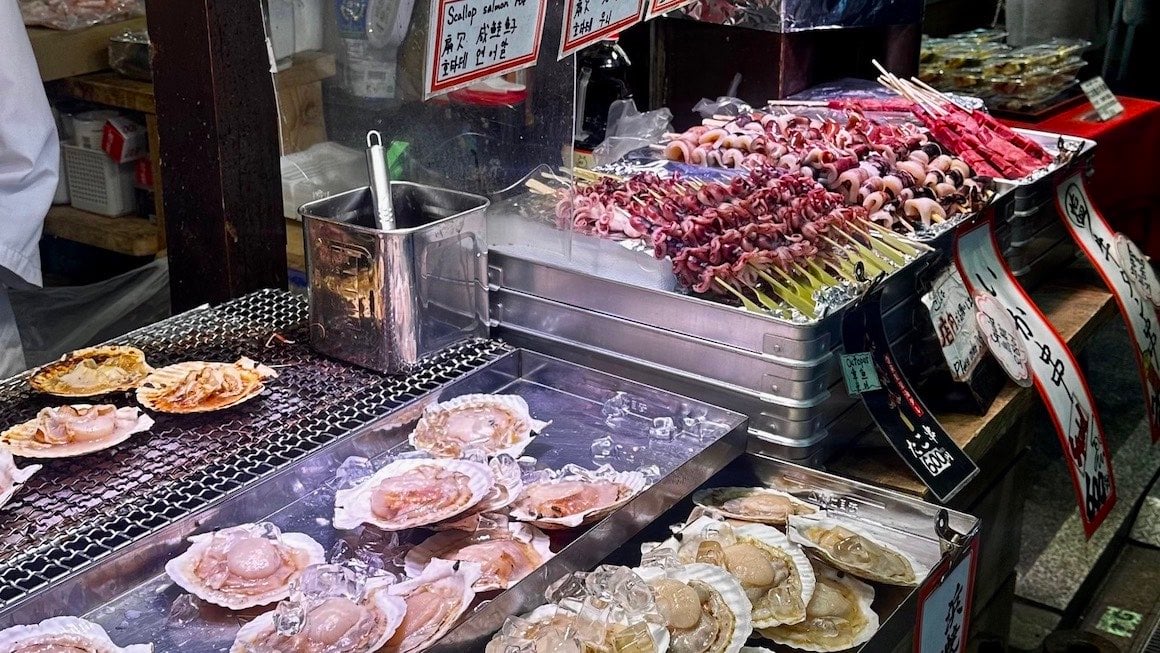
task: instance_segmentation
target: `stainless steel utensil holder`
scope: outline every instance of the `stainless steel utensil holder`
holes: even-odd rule
[[[376,228],[370,190],[364,187],[303,205],[299,211],[304,223],[311,345],[322,354],[384,373],[408,373],[434,354],[466,339],[488,336],[487,247],[485,212],[490,201],[481,196],[407,182],[390,183],[397,228],[385,231]]]

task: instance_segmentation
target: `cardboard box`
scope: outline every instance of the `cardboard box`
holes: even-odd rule
[[[127,118],[119,117],[109,119],[105,124],[102,135],[101,148],[114,162],[124,163],[140,159],[148,155],[148,136],[146,127]]]

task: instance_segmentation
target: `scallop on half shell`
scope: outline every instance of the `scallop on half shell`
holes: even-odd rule
[[[386,531],[398,531],[440,522],[459,515],[481,502],[492,489],[495,481],[491,470],[486,464],[463,460],[443,459],[402,459],[390,463],[354,487],[336,492],[333,527],[347,531],[366,523]]]
[[[693,563],[668,569],[645,567],[634,570],[647,581],[653,592],[657,608],[670,634],[668,653],[738,653],[752,633],[752,607],[741,586],[735,578],[719,567],[707,564]]]
[[[434,531],[456,530],[472,532],[480,528],[485,513],[500,513],[517,499],[523,490],[523,482],[518,465],[512,462],[514,469],[505,470],[502,461],[506,458],[502,457],[491,458],[488,462],[493,474],[494,484],[489,492],[479,503],[467,510],[445,521],[426,526]]]
[[[77,350],[64,355],[60,360],[42,366],[33,372],[29,380],[31,387],[38,392],[72,398],[93,397],[120,391],[133,390],[153,369],[147,364],[144,353],[140,349],[128,346],[105,345]]]
[[[623,635],[630,627],[628,623],[615,622],[607,624],[603,647],[589,646],[584,642],[592,637],[588,632],[581,636],[580,629],[585,627],[573,608],[555,604],[547,604],[538,607],[529,613],[507,619],[500,631],[495,634],[485,648],[485,653],[506,653],[512,645],[522,650],[532,650],[536,653],[553,653],[578,647],[581,651],[606,650],[642,650],[634,647],[619,648],[615,645],[618,635]],[[668,650],[670,637],[667,629],[661,624],[641,621],[645,626],[654,644],[653,650],[662,653]]]
[[[789,515],[805,515],[817,513],[817,507],[788,493],[769,488],[757,487],[750,488],[740,487],[718,487],[699,490],[693,496],[694,503],[711,512],[717,513],[730,519],[776,525],[786,525]]]
[[[244,357],[233,363],[193,361],[180,363],[155,370],[142,381],[136,392],[137,402],[151,410],[167,413],[184,414],[217,411],[237,405],[258,396],[264,388],[264,381],[277,377],[275,370]]]
[[[752,605],[754,628],[763,628],[799,622],[805,619],[806,606],[814,590],[815,578],[810,562],[801,549],[775,528],[761,524],[747,524],[736,527],[704,515],[686,526],[672,538],[658,545],[675,551],[679,562],[712,564],[724,569],[737,579]]]
[[[0,507],[4,506],[11,498],[23,483],[41,469],[41,465],[29,465],[23,468],[18,468],[11,454],[5,449],[0,447]]]
[[[301,630],[295,635],[279,635],[275,622],[276,610],[263,613],[245,625],[238,632],[229,653],[316,653],[320,651],[342,651],[346,653],[373,653],[383,647],[394,634],[402,621],[406,610],[406,601],[386,591],[391,582],[382,578],[370,578],[366,582],[364,599],[357,602],[343,596],[332,596],[320,600],[307,611]]]
[[[537,433],[550,423],[532,419],[527,402],[518,395],[469,394],[427,407],[409,438],[410,444],[417,449],[425,451],[436,457],[460,458],[469,450],[478,450],[489,456],[505,453],[513,457],[519,456]]]
[[[879,627],[879,618],[872,608],[874,591],[872,587],[846,574],[820,563],[814,567],[817,584],[808,606],[806,619],[798,624],[784,625],[760,630],[758,634],[774,643],[816,653],[825,653],[845,650],[862,644],[870,640]]]
[[[481,566],[481,576],[472,587],[477,592],[510,588],[553,557],[548,536],[540,530],[528,524],[511,522],[504,528],[471,532],[447,531],[432,536],[407,552],[404,565],[408,577],[419,577],[432,559],[474,562]]]
[[[190,537],[191,547],[165,565],[166,572],[177,585],[208,602],[234,611],[277,602],[289,597],[291,583],[307,566],[325,563],[325,552],[321,544],[302,533],[281,533],[271,524],[245,524]]]
[[[531,523],[542,529],[553,530],[575,527],[596,522],[622,506],[647,487],[649,483],[640,472],[586,471],[525,485],[520,496],[510,507],[509,514],[514,519]]]
[[[915,586],[925,577],[926,572],[913,557],[896,549],[854,523],[831,518],[813,519],[802,517],[791,517],[788,530],[790,539],[810,549],[827,562],[837,568],[862,579],[894,585]]]
[[[40,653],[46,651],[66,651],[80,653],[150,653],[153,649],[153,644],[135,644],[122,647],[115,644],[104,629],[98,624],[74,616],[61,616],[48,619],[37,624],[16,626],[0,631],[0,651],[7,653]]]
[[[479,565],[468,562],[455,562],[436,559],[431,561],[419,577],[391,586],[388,591],[391,595],[403,598],[406,603],[406,612],[403,620],[380,653],[411,653],[424,649],[448,632],[470,606],[475,596],[472,587],[482,574]]]
[[[0,434],[0,444],[16,456],[31,458],[60,458],[84,455],[112,447],[125,441],[134,434],[149,430],[155,421],[134,407],[118,408],[110,404],[93,405],[77,404],[42,409],[35,418],[11,428]]]

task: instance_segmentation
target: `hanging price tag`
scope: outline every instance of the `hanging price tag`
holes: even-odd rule
[[[1056,199],[1061,218],[1071,235],[1110,289],[1124,318],[1136,357],[1145,398],[1145,404],[1153,443],[1160,441],[1160,332],[1155,305],[1152,298],[1154,286],[1150,288],[1155,278],[1146,260],[1142,260],[1134,246],[1116,246],[1116,235],[1093,204],[1087,191],[1083,174],[1077,173],[1061,182],[1057,188]],[[1126,258],[1127,266],[1120,264]]]
[[[948,558],[930,573],[919,591],[918,606],[915,628],[914,653],[963,653],[966,649],[969,621],[978,556],[978,539],[974,537],[960,559]]]
[[[984,355],[984,344],[979,333],[977,323],[972,317],[975,311],[974,303],[954,266],[948,266],[936,279],[930,291],[920,298],[926,308],[953,378],[957,381],[966,382]]]
[[[1102,77],[1097,76],[1081,83],[1081,88],[1095,109],[1100,121],[1106,121],[1123,113],[1125,109],[1112,92]]]
[[[870,292],[861,305],[850,310],[843,320],[843,371],[845,375],[847,356],[859,361],[869,355],[880,387],[863,389],[859,394],[868,411],[894,450],[940,501],[947,501],[978,473],[978,468],[945,431],[919,398],[904,376],[891,351],[882,321],[881,308],[881,288]]]
[[[985,344],[1007,374],[1018,386],[1029,387],[1033,384],[1029,356],[1012,317],[1004,307],[991,295],[979,292],[974,299],[977,310],[975,316]]]
[[[566,0],[561,43],[559,55],[561,59],[586,46],[614,35],[641,21],[643,8],[645,0]]]
[[[427,98],[467,86],[473,82],[532,66],[538,58],[543,24],[548,0],[433,0],[431,4],[426,57],[424,98]]]
[[[955,262],[971,294],[986,293],[994,296],[1010,315],[1030,355],[1033,381],[1053,421],[1069,467],[1086,535],[1090,538],[1117,501],[1111,463],[1103,431],[1090,390],[1069,348],[1015,280],[1002,258],[992,230],[993,210],[983,224],[959,231],[955,243]]]
[[[881,388],[881,384],[875,369],[871,354],[867,352],[862,353],[846,354],[841,355],[841,366],[843,375],[848,392],[852,395],[858,395],[864,392]]]
[[[648,0],[646,12],[645,20],[650,20],[690,4],[696,0]]]

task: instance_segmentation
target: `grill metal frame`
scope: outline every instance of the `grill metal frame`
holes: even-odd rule
[[[275,368],[280,374],[258,398],[227,411],[198,415],[157,415],[154,428],[108,450],[82,457],[49,461],[0,512],[0,610],[76,572],[190,514],[215,503],[272,474],[334,440],[512,350],[507,345],[491,340],[473,340],[449,349],[408,376],[386,376],[316,355],[308,346],[306,300],[287,291],[262,290],[214,307],[204,307],[180,314],[111,341],[141,347],[151,365],[158,367],[187,360],[231,361],[246,356]],[[71,402],[32,392],[26,373],[0,382],[0,412],[11,425],[33,418],[41,408]],[[137,404],[130,392],[97,399],[122,406]]]

